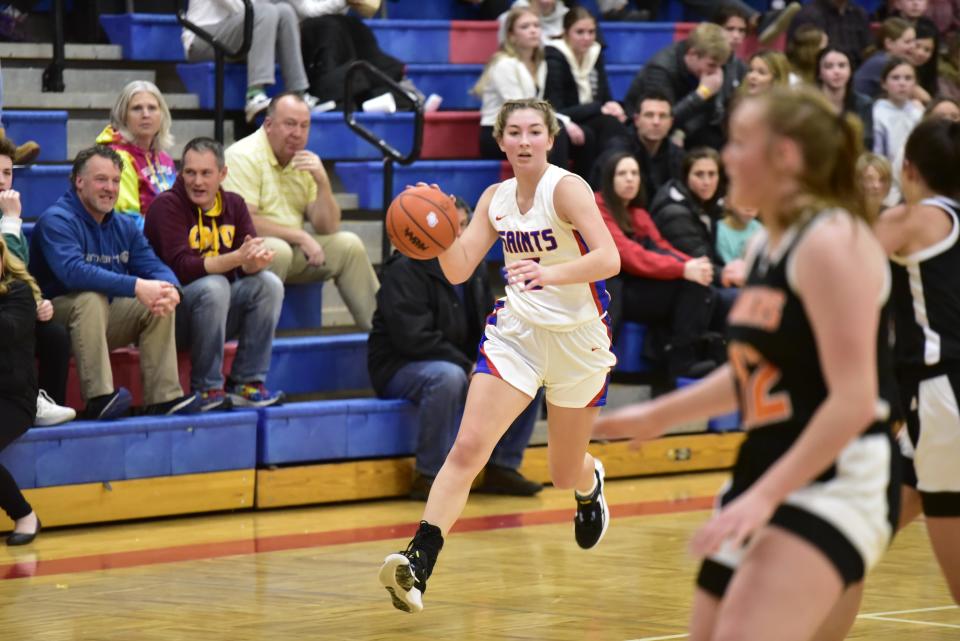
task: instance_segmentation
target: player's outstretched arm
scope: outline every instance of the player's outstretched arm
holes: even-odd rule
[[[731,412],[736,408],[736,393],[733,374],[729,365],[724,365],[693,385],[687,386],[647,402],[629,405],[609,412],[604,411],[595,424],[594,436],[606,438],[631,438],[638,442],[659,437],[672,428],[687,423]]]
[[[474,272],[493,244],[499,238],[489,219],[489,205],[495,191],[499,184],[494,184],[486,189],[482,195],[474,211],[474,215],[467,228],[439,257],[440,266],[448,280],[453,284],[459,284],[465,282]]]

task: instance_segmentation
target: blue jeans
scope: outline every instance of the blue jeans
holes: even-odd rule
[[[229,282],[223,275],[208,275],[193,282],[183,288],[183,298],[176,312],[176,332],[178,349],[190,348],[191,355],[191,389],[197,392],[224,388],[223,354],[225,341],[238,337],[238,347],[230,375],[231,379],[239,383],[264,382],[269,368],[275,329],[279,319],[284,292],[283,284],[273,272],[264,271]]]
[[[445,361],[415,361],[402,366],[391,379],[384,390],[384,397],[406,399],[418,406],[419,425],[416,450],[416,470],[424,476],[435,477],[453,445],[459,426],[466,399],[469,382],[466,373],[458,365]],[[496,446],[490,458],[490,463],[502,467],[513,469],[519,468],[538,416],[543,394],[542,388],[530,405],[513,423]]]

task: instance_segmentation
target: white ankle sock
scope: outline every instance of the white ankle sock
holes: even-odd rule
[[[585,493],[575,490],[575,496],[578,498],[586,499],[591,497],[594,492],[596,491],[598,483],[597,477],[594,471],[593,478],[593,485],[589,491]]]

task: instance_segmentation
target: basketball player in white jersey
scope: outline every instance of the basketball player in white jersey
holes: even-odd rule
[[[514,178],[492,186],[482,194],[469,228],[438,258],[445,275],[453,284],[466,281],[496,241],[502,241],[506,265],[507,293],[489,316],[456,441],[433,484],[418,531],[404,552],[388,555],[378,576],[398,609],[412,613],[422,611],[422,596],[446,535],[463,510],[472,484],[504,432],[542,386],[547,392],[550,473],[555,487],[574,489],[577,505],[574,523],[576,543],[586,550],[595,546],[605,534],[609,517],[603,494],[604,467],[586,451],[594,420],[605,401],[608,375],[616,360],[611,351],[604,280],[619,273],[619,254],[595,204],[591,189],[581,178],[546,161],[559,126],[550,104],[536,99],[507,101],[499,112],[493,134],[514,170]]]
[[[854,165],[862,148],[860,127],[813,90],[781,88],[742,101],[734,112],[723,160],[731,183],[730,198],[737,206],[758,208],[765,226],[748,252],[748,278],[728,318],[729,363],[694,385],[642,405],[625,408],[599,419],[598,434],[651,439],[676,424],[740,409],[746,434],[729,483],[720,497],[716,515],[694,536],[690,550],[704,558],[697,580],[689,637],[691,641],[743,640],[809,641],[881,557],[893,535],[898,515],[899,466],[889,425],[890,355],[881,321],[890,286],[890,275],[882,249],[870,230],[857,185]]]
[[[907,140],[901,183],[905,204],[884,211],[875,225],[876,235],[890,256],[893,274],[892,309],[895,331],[894,364],[906,426],[898,433],[903,459],[902,511],[898,526],[903,528],[923,512],[928,537],[954,600],[960,604],[960,474],[956,471],[960,456],[960,259],[960,188],[955,171],[960,162],[960,124],[933,117],[918,125]],[[864,588],[860,583],[846,594],[841,607],[836,608],[815,641],[842,641],[854,623]]]

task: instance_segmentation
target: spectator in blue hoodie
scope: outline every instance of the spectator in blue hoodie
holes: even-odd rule
[[[123,162],[115,150],[99,145],[77,153],[71,175],[72,188],[40,216],[31,239],[31,269],[45,296],[54,302],[54,320],[65,325],[69,332],[85,405],[84,418],[105,420],[124,415],[131,405],[131,394],[124,388],[114,388],[108,350],[137,342],[139,346],[146,414],[190,413],[199,408],[195,395],[184,396],[178,379],[174,311],[180,300],[179,283],[172,271],[158,258],[135,223],[114,213]]]

